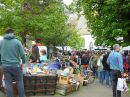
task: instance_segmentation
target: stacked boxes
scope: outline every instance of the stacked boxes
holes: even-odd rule
[[[53,95],[55,94],[56,86],[57,77],[56,74],[43,74],[31,75],[28,74],[24,75],[24,82],[25,86],[24,84],[25,92],[26,96],[38,96],[49,95]]]

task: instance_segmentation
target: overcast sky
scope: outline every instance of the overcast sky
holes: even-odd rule
[[[63,0],[64,3],[68,5],[72,3],[73,0]]]

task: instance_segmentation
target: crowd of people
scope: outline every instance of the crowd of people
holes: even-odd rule
[[[64,51],[63,54],[64,55],[70,56],[70,59],[77,63],[81,67],[82,65],[83,69],[84,75],[88,74],[85,72],[89,67],[93,72],[95,77],[98,78],[99,78],[99,82],[102,83],[104,82],[104,79],[106,79],[106,83],[107,87],[112,86],[113,88],[113,97],[121,97],[121,91],[117,91],[116,89],[117,83],[118,78],[122,78],[120,77],[123,76],[123,73],[130,73],[130,53],[128,54],[125,50],[125,52],[120,54],[120,46],[117,44],[116,43],[113,47],[114,52],[109,51],[108,50],[106,55],[104,51],[91,51],[93,52],[82,50],[84,51]],[[8,29],[5,34],[4,39],[0,41],[0,64],[5,77],[5,83],[6,87],[7,97],[13,97],[12,82],[12,76],[14,77],[17,84],[17,86],[19,97],[25,97],[24,89],[23,76],[23,72],[22,70],[25,64],[25,53],[22,45],[20,41],[16,39],[15,40],[14,32],[12,29]],[[32,47],[32,62],[40,62],[40,59],[39,50],[37,46],[35,41],[34,41],[31,43]],[[47,60],[46,50],[41,50],[42,58],[42,60]],[[22,60],[22,64],[20,64],[20,62],[19,55],[20,55]],[[110,86],[109,81],[111,78],[111,84]],[[51,55],[49,58],[50,58],[53,56]],[[98,71],[100,72],[100,75],[97,74],[99,74]],[[126,69],[127,67],[128,69],[128,70]],[[80,60],[81,58],[81,62]]]
[[[120,46],[117,44],[116,43],[113,47],[114,52],[110,51],[107,51],[106,55],[104,51],[91,51],[93,52],[88,51],[84,51],[78,52],[79,51],[70,52],[69,50],[68,54],[70,57],[70,55],[72,56],[72,60],[76,62],[78,62],[74,60],[77,58],[79,58],[77,59],[81,58],[81,65],[80,63],[78,64],[84,68],[84,73],[86,76],[85,70],[87,70],[87,67],[91,67],[91,69],[93,72],[96,78],[99,78],[99,82],[103,84],[105,78],[106,80],[106,86],[109,87],[111,86],[113,89],[113,97],[121,97],[121,91],[116,90],[118,78],[121,78],[122,77],[124,73],[130,73],[130,52],[129,55],[127,51],[122,51],[124,52],[120,53]],[[98,73],[98,70],[100,72]],[[99,74],[100,74],[101,75],[97,75]],[[108,82],[110,81],[111,83]]]

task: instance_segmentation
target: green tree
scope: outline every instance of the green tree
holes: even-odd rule
[[[62,46],[64,52],[64,47],[67,46],[68,46],[72,49],[79,50],[81,50],[84,44],[83,38],[77,33],[79,31],[76,29],[76,25],[73,25],[73,29],[71,28],[69,33],[72,33],[66,37],[68,38],[65,38],[63,42],[61,42],[60,46]]]
[[[66,43],[66,45],[68,45],[66,41],[72,41],[68,38],[75,34],[75,29],[74,25],[65,22],[69,21],[68,20],[67,11],[67,7],[61,0],[57,1],[53,0],[1,0],[0,3],[4,5],[0,5],[1,12],[0,13],[1,18],[0,19],[0,31],[2,32],[9,28],[15,29],[15,32],[17,37],[21,36],[24,43],[25,41],[26,43],[26,39],[35,40],[38,42],[42,43],[47,46],[58,46],[64,43]]]
[[[90,29],[91,33],[95,39],[95,44],[96,46],[100,46],[104,44],[108,46],[111,46],[116,43],[123,45],[121,46],[126,46],[130,44],[130,20],[129,15],[130,17],[130,10],[129,12],[130,7],[130,3],[129,0],[74,0],[74,3],[71,4],[71,6],[76,6],[75,10],[79,13],[79,12],[83,11],[86,19],[88,20],[87,23],[88,29]],[[119,38],[122,37],[123,39]]]
[[[69,39],[71,40],[68,44],[71,48],[72,49],[78,50],[82,50],[82,48],[84,44],[83,38],[78,34],[76,33]]]

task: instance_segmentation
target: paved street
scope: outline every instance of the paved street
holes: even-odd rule
[[[112,88],[111,87],[107,88],[105,84],[101,84],[97,81],[99,80],[97,78],[93,83],[88,85],[89,86],[82,86],[81,89],[67,96],[68,97],[112,97]],[[128,92],[122,92],[122,97],[130,97],[130,93],[129,95]],[[6,97],[6,95],[0,92],[0,97]],[[51,96],[44,96],[47,97],[53,97]],[[60,96],[54,96],[57,97],[62,97]],[[38,95],[37,97],[39,97]]]

